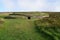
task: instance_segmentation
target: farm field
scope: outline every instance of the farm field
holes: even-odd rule
[[[3,18],[4,19],[4,22],[3,23],[0,23],[0,40],[60,40],[60,31],[59,30],[60,30],[60,25],[58,25],[56,24],[56,26],[54,26],[55,24],[52,25],[50,26],[50,23],[48,23],[49,22],[48,19],[46,20],[45,19],[42,19],[42,20],[39,19],[39,20],[34,20],[34,19],[24,19],[24,18],[16,18],[16,19],[4,19],[5,16],[8,16],[6,14],[5,15],[0,15],[0,18]],[[60,19],[57,20],[55,21],[54,22],[58,23]],[[55,20],[51,18],[51,19],[49,19],[51,21],[51,20]],[[51,26],[54,26],[54,27],[51,27]],[[47,24],[49,24],[47,25]],[[49,26],[47,27],[47,26]],[[53,22],[52,23],[53,23]]]

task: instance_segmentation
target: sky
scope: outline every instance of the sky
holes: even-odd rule
[[[14,12],[27,11],[47,11],[60,12],[60,0],[0,0],[0,12]]]

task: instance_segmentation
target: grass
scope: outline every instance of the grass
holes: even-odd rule
[[[60,30],[59,32],[60,28],[58,27],[50,27],[49,24],[47,20],[43,21],[45,20],[41,20],[37,21],[36,19],[37,23],[37,26],[34,19],[29,20],[29,19],[18,18],[16,19],[3,19],[6,21],[2,24],[0,24],[0,40],[59,40],[60,38]],[[8,15],[0,15],[0,18],[3,18]],[[48,26],[49,26],[49,27],[45,27]],[[58,21],[59,21],[59,20],[58,19]],[[46,26],[46,24],[47,24],[47,25]]]
[[[37,35],[39,34],[35,32],[33,21],[31,21],[27,19],[5,19],[5,22],[4,23],[0,25],[1,29],[0,27],[0,40],[39,40],[42,39],[40,40],[44,39],[39,36],[41,35]]]
[[[49,18],[47,19],[43,18],[45,19],[35,21],[35,25],[38,33],[39,33],[45,38],[47,37],[48,40],[59,40],[60,38],[60,30],[59,32],[60,28],[60,20],[59,22],[60,19],[54,18]],[[39,31],[38,32],[38,30],[39,30]],[[43,34],[41,34],[41,33],[42,33]]]

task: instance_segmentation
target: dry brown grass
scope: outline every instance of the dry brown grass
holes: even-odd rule
[[[0,18],[0,24],[4,23],[6,21],[2,18]]]

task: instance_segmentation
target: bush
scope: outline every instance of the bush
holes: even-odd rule
[[[33,23],[35,23],[36,30],[38,30],[41,34],[42,31],[42,35],[46,34],[45,35],[46,38],[48,34],[48,37],[52,37],[52,39],[57,40],[60,38],[60,30],[59,32],[60,28],[60,20],[59,22],[60,19],[54,18],[42,18],[44,19],[37,20]],[[40,30],[41,31],[39,31],[39,30]]]
[[[7,16],[3,18],[7,19],[16,19],[16,17],[9,16]]]

